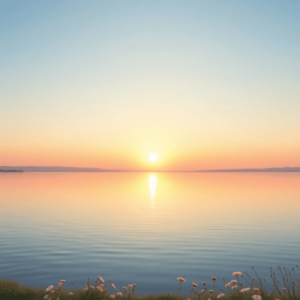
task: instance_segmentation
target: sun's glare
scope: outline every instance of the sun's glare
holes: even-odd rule
[[[157,161],[158,157],[156,153],[154,152],[150,153],[149,153],[148,157],[149,161],[153,162]]]

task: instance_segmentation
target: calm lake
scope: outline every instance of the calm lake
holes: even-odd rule
[[[68,288],[84,286],[88,276],[93,283],[98,275],[111,280],[120,289],[130,283],[136,283],[140,288],[139,294],[166,292],[176,293],[178,285],[176,278],[180,276],[186,279],[182,290],[183,294],[187,294],[192,282],[200,283],[205,280],[208,284],[208,289],[212,286],[210,278],[216,275],[218,288],[224,285],[222,279],[231,280],[233,271],[247,271],[252,274],[251,266],[255,267],[261,277],[269,278],[269,267],[283,266],[290,268],[300,263],[300,173],[77,173],[0,173],[0,278],[12,279],[29,286],[44,287],[64,279]]]

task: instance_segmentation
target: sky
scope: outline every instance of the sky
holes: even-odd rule
[[[57,0],[49,1],[1,0],[0,8],[0,165],[21,166],[60,166],[162,170],[184,170],[230,168],[300,167],[300,1],[294,0],[234,0],[228,0],[100,1]],[[148,152],[157,152],[158,161],[152,164],[148,159]]]

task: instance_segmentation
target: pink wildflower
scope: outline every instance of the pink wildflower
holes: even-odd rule
[[[100,285],[96,287],[98,288],[97,289],[102,292],[103,290],[102,286]]]
[[[214,281],[216,281],[218,279],[215,277],[210,278]]]
[[[54,287],[55,286],[51,285],[45,290],[47,291],[51,291]]]
[[[249,288],[244,288],[239,291],[243,293],[249,291],[251,289]]]
[[[116,289],[115,285],[113,284],[111,285],[113,289]]]
[[[259,295],[254,295],[251,297],[255,300],[262,300],[262,297]]]
[[[98,279],[100,283],[104,283],[105,282],[103,278],[99,276],[98,275]]]
[[[224,295],[226,294],[222,293],[218,295],[217,298],[220,298],[226,296]]]
[[[229,287],[231,284],[232,283],[229,283],[225,284],[225,287]]]
[[[72,295],[73,295],[73,292],[70,292],[67,294]]]
[[[197,284],[196,283],[192,283],[193,286],[196,287],[197,287]]]
[[[179,280],[181,282],[186,282],[186,280],[184,278],[180,277],[178,277],[177,280]]]
[[[235,271],[237,272],[233,272],[232,276],[240,276],[243,274],[241,272]]]

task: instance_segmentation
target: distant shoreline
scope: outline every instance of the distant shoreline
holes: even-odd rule
[[[25,172],[22,170],[6,170],[0,169],[0,172],[6,172],[4,173],[11,172],[15,172],[13,173],[18,172]]]
[[[137,173],[147,172],[166,173],[274,173],[278,172],[291,173],[300,172],[300,167],[295,167],[273,168],[260,168],[262,169],[257,168],[249,169],[251,168],[239,169],[226,169],[204,170],[169,170],[171,171],[165,170],[139,170],[117,169],[111,169],[89,168],[65,167],[55,166],[51,167],[45,166],[19,166],[15,167],[9,166],[0,166],[0,172],[93,172],[110,173],[114,172],[116,173],[121,172],[126,173],[124,172]]]

